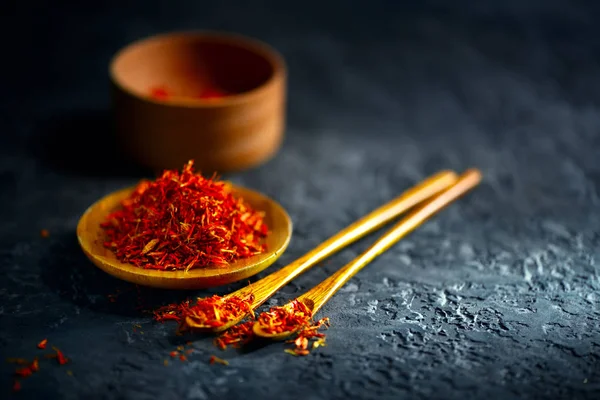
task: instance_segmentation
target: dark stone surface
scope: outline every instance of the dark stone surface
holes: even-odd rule
[[[600,276],[599,263],[600,115],[600,33],[595,2],[451,1],[370,1],[354,7],[346,1],[304,1],[293,7],[282,2],[193,2],[147,0],[143,2],[107,1],[84,7],[85,2],[16,2],[2,5],[3,48],[2,77],[0,163],[0,283],[0,355],[34,357],[36,343],[46,336],[73,360],[67,367],[44,365],[38,375],[24,381],[20,399],[235,399],[320,398],[460,399],[465,398],[600,398]],[[79,251],[74,232],[79,215],[98,197],[135,181],[145,173],[130,167],[115,151],[110,140],[106,67],[113,52],[130,41],[159,31],[192,28],[230,29],[266,40],[282,51],[290,64],[290,115],[286,143],[277,157],[260,168],[230,177],[275,197],[290,211],[296,225],[293,242],[275,269],[294,259],[334,232],[438,169],[477,166],[485,173],[485,181],[476,191],[449,208],[367,267],[321,311],[332,319],[327,346],[300,360],[285,354],[277,343],[245,353],[227,351],[228,367],[207,365],[208,356],[214,353],[210,338],[198,338],[191,362],[163,366],[162,360],[177,344],[173,325],[157,325],[136,311],[136,291],[96,270]],[[371,237],[307,273],[271,300],[280,304],[319,282],[367,246]],[[145,304],[158,304],[187,294],[143,290]],[[12,365],[1,364],[0,397],[10,396]],[[107,144],[86,149],[85,142],[106,135]],[[119,288],[125,291],[114,304],[105,297]],[[48,239],[38,237],[42,227],[52,232]],[[141,324],[143,333],[133,333],[132,324]]]

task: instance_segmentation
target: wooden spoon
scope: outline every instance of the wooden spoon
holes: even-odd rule
[[[309,308],[313,315],[347,282],[358,272],[378,256],[387,250],[402,238],[411,232],[432,216],[456,199],[479,184],[481,180],[481,173],[474,168],[461,175],[455,184],[430,200],[401,220],[364,252],[321,283],[297,298],[296,300],[301,302]],[[258,321],[253,324],[253,332],[258,336],[274,340],[284,340],[297,330],[286,331],[273,334],[266,332]],[[291,302],[282,307],[292,307]]]

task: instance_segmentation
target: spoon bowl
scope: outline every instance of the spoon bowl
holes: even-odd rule
[[[186,325],[191,328],[196,332],[203,333],[220,333],[225,331],[235,325],[245,317],[247,313],[243,313],[240,317],[239,315],[234,316],[224,324],[219,326],[213,326],[206,324],[202,324],[197,322],[193,319],[189,317],[186,317]]]
[[[282,206],[272,199],[258,192],[232,184],[231,189],[234,196],[243,198],[246,202],[256,210],[265,212],[265,222],[269,228],[269,233],[265,240],[267,251],[261,254],[239,260],[226,266],[212,266],[184,271],[162,271],[146,269],[129,264],[120,262],[111,250],[104,247],[106,239],[105,232],[100,226],[108,214],[119,208],[122,201],[130,195],[134,188],[131,187],[114,192],[101,199],[88,208],[80,219],[77,228],[78,241],[84,253],[96,266],[114,277],[136,284],[158,288],[173,289],[199,289],[219,286],[245,279],[262,271],[274,263],[286,249],[290,241],[292,233],[292,220]]]
[[[254,334],[259,337],[270,340],[275,341],[282,341],[288,338],[299,330],[287,331],[272,334],[265,331],[263,329],[259,322],[255,322],[252,327]]]
[[[301,329],[301,327],[291,330],[282,332],[274,333],[270,333],[265,331],[258,320],[252,326],[253,331],[256,336],[275,341],[281,341],[286,339]],[[314,307],[314,303],[311,299],[307,298],[302,300],[299,297],[295,300],[299,301],[310,310],[312,316]],[[292,303],[288,303],[282,307],[290,308]]]

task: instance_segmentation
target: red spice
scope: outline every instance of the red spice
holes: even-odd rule
[[[209,363],[212,364],[218,363],[224,365],[229,365],[229,362],[223,359],[216,356],[212,355],[209,360]]]
[[[69,359],[65,357],[63,353],[57,348],[56,347],[52,347],[52,348],[55,352],[56,353],[48,356],[50,358],[56,358],[59,364],[62,365],[63,365],[69,362]]]
[[[170,354],[171,357],[174,358],[176,357],[178,353],[175,351],[171,351]]]
[[[295,332],[311,325],[312,312],[305,304],[297,300],[294,300],[285,306],[273,307],[267,312],[263,312],[258,316],[257,321],[260,325],[262,329],[266,333],[272,334],[284,332]]]
[[[20,378],[26,378],[30,376],[34,373],[39,371],[40,367],[39,363],[39,359],[37,357],[31,362],[23,358],[8,358],[6,362],[22,365],[22,367],[15,369],[15,375]],[[62,353],[62,352],[55,347],[52,347],[56,354],[49,354],[44,357],[49,358],[56,358],[61,365],[65,364],[69,361]],[[13,386],[13,390],[17,391],[21,389],[21,384],[20,380],[15,380]],[[45,339],[36,345],[38,348],[43,349],[47,346],[47,339]],[[67,372],[71,375],[70,371]]]
[[[329,325],[329,318],[323,318],[312,325],[301,330],[295,339],[288,341],[290,343],[294,343],[294,349],[286,349],[285,352],[297,356],[304,356],[310,354],[309,346],[312,339],[312,349],[315,349],[321,346],[325,346],[325,339],[326,335],[317,331],[323,326],[328,327]]]
[[[264,213],[255,211],[241,199],[236,199],[225,184],[214,177],[209,179],[194,173],[192,160],[183,167],[182,172],[167,170],[154,182],[142,181],[128,198],[122,202],[122,208],[110,214],[102,225],[108,238],[104,245],[112,250],[120,261],[132,264],[142,268],[162,270],[187,270],[214,265],[226,265],[239,259],[262,253],[266,248],[262,241],[269,231],[263,220]]]
[[[172,304],[161,307],[154,312],[154,318],[156,321],[163,322],[167,320],[174,320],[180,322],[180,330],[192,330],[199,325],[213,328],[223,326],[232,319],[241,318],[248,314],[253,314],[252,308],[253,294],[243,299],[236,296],[229,296],[223,297],[216,295],[206,298],[198,298],[195,304],[191,305],[189,300],[178,304]]]
[[[20,377],[24,378],[29,376],[33,374],[34,371],[28,366],[29,367],[23,367],[15,370],[15,374]]]
[[[169,97],[169,93],[166,88],[162,87],[155,87],[151,89],[150,93],[151,97],[156,98],[154,99],[164,100],[168,98]]]
[[[203,90],[198,96],[199,99],[207,99],[205,100],[214,99],[218,99],[223,97],[226,96],[226,93],[222,91],[217,88],[213,88],[209,87]]]
[[[32,363],[29,368],[30,368],[32,372],[35,372],[39,371],[39,361],[36,357]]]
[[[186,356],[182,354],[182,355],[179,356],[179,359],[182,361],[187,361],[187,357]]]
[[[234,347],[238,347],[247,343],[252,340],[255,336],[253,332],[252,327],[255,321],[247,321],[247,322],[233,326],[233,327],[223,333],[215,339],[215,345],[223,350],[227,348],[228,344]]]
[[[41,237],[44,238],[48,238],[50,235],[49,231],[46,229],[41,229],[40,234]]]

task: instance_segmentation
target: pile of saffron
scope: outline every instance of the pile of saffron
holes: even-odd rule
[[[191,303],[189,300],[179,304],[172,304],[161,307],[154,311],[154,319],[159,322],[164,322],[170,320],[176,321],[180,323],[179,331],[191,330],[195,327],[200,326],[208,328],[217,328],[226,324],[233,319],[237,319],[249,314],[254,315],[251,307],[254,296],[252,295],[242,298],[235,296],[227,296],[223,297],[216,295],[206,298],[198,298],[195,303]]]
[[[13,391],[19,391],[21,388],[21,380],[29,377],[40,370],[39,357],[36,357],[31,361],[21,358],[11,358],[7,359],[7,362],[19,365],[15,370],[15,380],[13,386]],[[59,349],[55,347],[52,347],[54,353],[45,355],[46,358],[56,359],[59,365],[63,365],[69,362],[69,361]],[[37,344],[37,348],[41,350],[46,349],[47,343],[47,339],[44,339]]]
[[[237,260],[259,254],[267,250],[263,240],[267,235],[268,228],[263,219],[264,213],[255,211],[243,199],[234,197],[226,183],[213,178],[207,178],[195,173],[193,161],[189,161],[181,171],[167,170],[154,181],[142,181],[122,203],[120,209],[108,215],[105,222],[101,224],[107,236],[105,247],[111,249],[119,261],[147,269],[168,270],[187,270],[209,266],[224,266]]]

